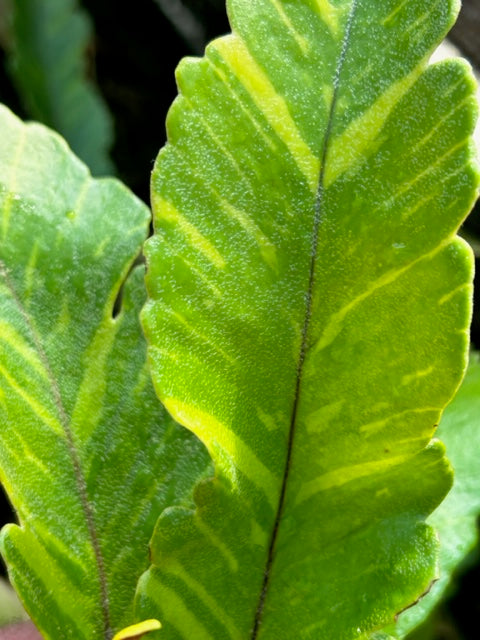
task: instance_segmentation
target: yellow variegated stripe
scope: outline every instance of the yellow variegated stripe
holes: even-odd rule
[[[31,368],[44,380],[48,380],[48,376],[45,371],[44,366],[35,350],[31,345],[27,343],[23,336],[13,327],[11,323],[0,320],[0,341],[7,343],[23,360]]]
[[[264,493],[271,505],[275,507],[278,488],[278,477],[264,465],[249,446],[239,438],[237,434],[209,413],[175,398],[164,398],[163,403],[174,418],[181,424],[188,424],[190,428],[205,445],[213,457],[221,462],[224,472],[234,483],[236,471],[240,471],[256,485],[260,491]]]
[[[182,638],[188,638],[192,636],[193,631],[195,635],[195,640],[212,640],[211,635],[202,623],[198,618],[195,611],[185,603],[177,590],[170,587],[161,580],[162,590],[162,600],[169,603],[177,613],[174,623],[174,629],[180,633]],[[152,598],[154,601],[159,598],[158,593],[154,593]],[[162,606],[164,603],[157,602]]]
[[[340,136],[334,138],[330,144],[325,168],[324,183],[327,188],[344,173],[355,170],[356,166],[375,150],[375,143],[378,139],[386,120],[399,101],[407,92],[419,77],[425,67],[426,61],[422,61],[419,65],[404,78],[391,85],[376,101],[372,106],[347,127]]]
[[[217,600],[207,590],[200,582],[192,578],[188,571],[188,567],[183,567],[179,563],[168,567],[166,574],[180,579],[194,596],[211,614],[215,618],[226,628],[231,638],[240,638],[242,633],[226,610],[224,611]]]
[[[162,218],[169,223],[174,223],[179,226],[185,236],[191,244],[192,248],[202,253],[212,264],[221,269],[225,267],[225,260],[216,247],[206,238],[200,233],[198,229],[187,220],[182,213],[177,210],[174,205],[161,198],[159,198],[153,195],[153,200],[158,210],[162,212]]]
[[[274,131],[287,147],[299,168],[306,178],[312,192],[316,192],[318,182],[319,160],[312,152],[303,139],[284,99],[276,90],[269,78],[254,59],[243,41],[239,38],[233,36],[215,41],[215,48],[223,59],[227,63],[238,80],[245,88]]]
[[[179,324],[187,330],[190,338],[197,340],[210,348],[231,366],[236,366],[236,361],[234,357],[215,342],[212,337],[202,332],[190,321],[182,314],[171,309],[169,306],[165,305],[165,313],[172,316]]]
[[[11,374],[4,366],[0,364],[0,374],[8,384],[11,390],[24,400],[31,410],[37,417],[43,423],[52,429],[55,433],[63,435],[63,426],[57,417],[53,416],[47,408],[35,397],[28,392]]]
[[[396,4],[391,12],[387,16],[383,18],[382,23],[384,26],[388,26],[393,20],[408,4],[409,0],[402,0]]]
[[[404,463],[412,457],[404,455],[377,460],[360,464],[361,465],[350,466],[334,470],[304,484],[297,497],[297,505],[310,498],[317,493],[335,488],[357,479],[381,473],[390,468]]]
[[[276,272],[278,272],[278,263],[277,252],[275,246],[268,237],[260,229],[254,222],[252,218],[245,212],[234,206],[229,202],[219,196],[219,200],[226,213],[239,222],[242,227],[254,238],[259,248],[261,254],[265,262]]]
[[[412,414],[430,414],[435,417],[439,415],[441,411],[439,407],[422,407],[415,409],[410,409],[394,414],[389,414],[387,418],[377,420],[364,424],[359,427],[359,431],[368,435],[379,431],[388,426],[393,420],[397,420],[399,418],[406,418]]]
[[[286,12],[282,4],[281,0],[269,0],[277,12],[281,20],[287,28],[288,30],[303,53],[303,54],[307,54],[309,49],[309,44],[307,39],[297,30],[289,17]]]
[[[82,441],[87,442],[92,435],[101,418],[102,413],[105,409],[105,404],[107,381],[106,371],[109,357],[114,346],[119,326],[109,317],[104,320],[95,333],[89,346],[85,353],[83,365],[82,379],[77,392],[75,405],[72,412],[71,421],[73,428],[81,435]]]
[[[313,3],[317,11],[319,18],[327,25],[335,39],[340,39],[341,36],[340,29],[339,13],[341,12],[341,8],[335,6],[328,0],[314,0]]]
[[[453,242],[457,244],[464,241],[457,238],[453,241],[448,237],[446,240],[430,252],[420,256],[408,264],[398,269],[393,270],[384,274],[376,281],[372,283],[368,283],[364,291],[353,299],[341,309],[335,313],[332,317],[328,318],[320,338],[312,348],[314,354],[328,347],[338,336],[342,329],[344,321],[351,312],[362,302],[374,294],[380,289],[394,283],[399,278],[413,268],[420,262],[430,258],[442,252],[447,246]]]
[[[232,551],[223,541],[211,528],[207,526],[203,520],[197,519],[196,525],[199,530],[219,552],[226,560],[232,572],[238,572],[239,564],[237,559],[232,552]]]

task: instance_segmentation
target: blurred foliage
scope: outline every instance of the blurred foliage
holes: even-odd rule
[[[8,624],[19,621],[28,619],[28,618],[15,592],[5,580],[0,579],[0,628]]]
[[[89,63],[87,55],[92,44],[93,32],[89,16],[78,7],[76,0],[9,0],[5,5],[3,20],[4,43],[8,54],[8,64],[11,75],[25,109],[30,117],[47,125],[61,133],[78,156],[88,164],[95,175],[110,175],[114,169],[108,153],[113,139],[113,128],[110,115],[99,92],[89,78]]]

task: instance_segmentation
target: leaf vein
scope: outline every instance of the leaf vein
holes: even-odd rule
[[[66,439],[71,460],[78,492],[91,542],[97,566],[100,590],[102,596],[100,605],[102,613],[105,639],[110,640],[113,634],[110,621],[109,602],[105,566],[96,528],[92,506],[88,500],[87,485],[82,469],[69,419],[63,403],[61,392],[40,338],[31,320],[18,295],[4,263],[0,260],[0,275],[3,279],[30,333],[38,355],[47,373],[54,402],[58,412],[60,422]]]
[[[275,520],[270,541],[261,590],[252,629],[251,640],[256,640],[261,624],[274,558],[277,539],[284,506],[293,450],[304,365],[306,356],[308,335],[312,311],[315,268],[318,250],[318,237],[325,191],[326,161],[328,153],[337,101],[340,78],[350,42],[350,36],[357,7],[358,0],[353,0],[345,31],[340,54],[337,64],[332,99],[323,144],[323,149],[317,186],[317,192],[314,213],[312,236],[311,258],[305,306],[305,312],[301,343],[297,368],[295,388],[289,432],[286,458],[282,483]]]

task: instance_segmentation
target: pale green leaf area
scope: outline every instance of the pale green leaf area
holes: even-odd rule
[[[88,76],[87,50],[93,40],[93,32],[88,15],[79,6],[78,0],[10,0],[13,18],[11,24],[12,52],[10,65],[13,79],[31,117],[57,130],[67,141],[73,150],[90,168],[94,175],[106,175],[114,173],[114,167],[109,156],[113,135],[113,124],[105,103]]]
[[[480,466],[478,462],[478,453],[480,446],[480,359],[478,354],[474,354],[465,379],[453,402],[448,406],[442,418],[438,433],[446,446],[448,456],[455,471],[454,485],[446,499],[430,517],[429,522],[437,529],[440,541],[439,578],[430,591],[418,604],[401,615],[395,629],[396,637],[403,638],[420,623],[424,620],[445,593],[450,583],[452,573],[473,548],[478,538],[477,520],[480,513]]]
[[[145,298],[142,265],[130,271],[148,231],[150,211],[122,185],[113,179],[93,180],[84,164],[77,160],[60,137],[38,124],[24,125],[5,108],[0,108],[0,389],[0,477],[17,512],[20,524],[4,527],[0,542],[13,584],[44,638],[54,640],[110,640],[115,632],[134,622],[133,601],[138,578],[148,566],[148,544],[156,519],[167,504],[191,504],[191,490],[209,462],[198,441],[168,418],[155,396],[146,361],[146,348],[137,317]],[[125,281],[120,311],[114,318],[114,303]]]
[[[385,625],[426,590],[436,574],[437,534],[425,521],[451,487],[451,472],[441,443],[431,440],[443,409],[459,385],[466,366],[471,299],[472,257],[470,249],[454,235],[475,199],[478,177],[470,140],[475,118],[474,82],[467,65],[453,60],[427,67],[429,57],[454,21],[459,3],[442,0],[230,0],[228,7],[233,33],[210,44],[203,59],[184,59],[176,73],[180,95],[167,116],[168,143],[157,159],[152,186],[156,235],[147,245],[149,300],[143,314],[155,387],[172,416],[202,439],[215,463],[215,477],[196,486],[195,509],[169,508],[159,518],[152,543],[152,567],[141,580],[138,593],[138,615],[161,619],[164,640],[347,640],[364,637]]]

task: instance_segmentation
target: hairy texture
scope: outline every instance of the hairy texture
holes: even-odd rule
[[[110,640],[117,631],[134,622],[133,602],[138,578],[148,566],[148,543],[160,512],[174,501],[189,504],[192,484],[199,479],[208,461],[197,440],[174,423],[156,400],[146,361],[146,346],[137,317],[145,298],[142,266],[133,266],[148,231],[150,211],[121,184],[113,179],[94,180],[60,137],[40,125],[22,123],[6,109],[0,106],[0,407],[0,478],[17,513],[19,523],[3,528],[0,541],[11,579],[30,616],[47,640]]]
[[[233,33],[208,45],[204,59],[185,59],[176,71],[180,94],[167,116],[168,144],[159,154],[151,183],[156,236],[146,244],[148,302],[143,314],[155,387],[170,413],[204,442],[215,463],[215,477],[195,488],[195,510],[169,509],[159,518],[152,544],[152,567],[139,586],[139,612],[162,620],[164,639],[281,640],[351,640],[384,625],[428,588],[435,575],[436,536],[426,520],[451,486],[451,472],[441,444],[431,440],[443,409],[460,384],[466,366],[471,305],[472,254],[454,234],[474,201],[478,180],[471,139],[475,116],[474,81],[465,63],[454,61],[428,66],[429,57],[453,22],[459,3],[447,0],[230,0],[228,7]]]

